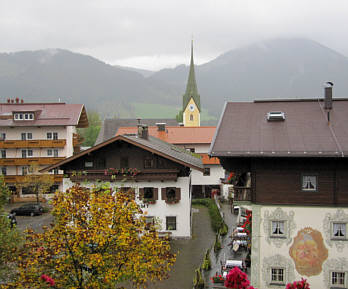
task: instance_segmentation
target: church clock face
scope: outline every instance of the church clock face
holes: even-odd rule
[[[190,111],[194,111],[195,107],[194,104],[190,104],[189,109]]]

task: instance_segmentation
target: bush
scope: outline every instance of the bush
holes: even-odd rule
[[[220,227],[220,231],[219,232],[221,236],[223,236],[227,235],[228,231],[228,227],[224,222],[221,229]]]
[[[208,249],[204,257],[202,267],[203,270],[207,271],[211,269],[210,251],[210,249]]]
[[[195,270],[195,275],[193,281],[194,289],[204,289],[205,285],[201,272],[201,269],[199,268]]]
[[[216,252],[220,250],[221,248],[220,235],[218,234],[216,234],[216,237],[214,245],[214,252]]]
[[[211,219],[211,225],[213,230],[217,233],[219,232],[220,228],[222,228],[224,221],[220,214],[219,210],[217,206],[214,201],[215,200],[209,199],[194,199],[196,200],[192,200],[192,204],[195,205],[202,205],[207,207],[208,208]]]

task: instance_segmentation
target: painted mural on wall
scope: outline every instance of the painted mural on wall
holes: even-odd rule
[[[296,270],[300,275],[311,276],[320,274],[322,270],[322,266],[323,262],[327,259],[328,255],[328,251],[324,244],[322,236],[320,232],[316,230],[309,227],[307,227],[297,232],[299,233],[295,237],[292,245],[289,250],[289,253],[295,264]]]

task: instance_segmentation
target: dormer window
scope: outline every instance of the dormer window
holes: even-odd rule
[[[32,112],[15,112],[13,118],[15,120],[34,120],[34,113]]]
[[[285,113],[280,111],[272,111],[267,113],[267,120],[270,121],[284,121],[285,119]]]

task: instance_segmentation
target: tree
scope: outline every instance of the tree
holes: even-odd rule
[[[176,116],[176,121],[179,123],[183,122],[183,110],[180,110]]]
[[[46,193],[49,192],[51,187],[54,183],[54,175],[50,174],[42,174],[38,173],[38,167],[35,163],[28,168],[29,173],[24,177],[22,182],[22,186],[30,188],[32,192],[36,195],[37,203],[41,202],[40,201],[39,198],[40,194]]]
[[[95,111],[89,111],[88,114],[89,127],[87,128],[78,129],[78,132],[80,136],[84,139],[83,144],[85,146],[93,146],[98,136],[101,126],[101,121],[99,113]]]
[[[55,221],[51,228],[44,228],[44,233],[27,232],[25,250],[18,261],[19,277],[14,285],[20,288],[42,288],[43,280],[51,277],[50,281],[54,281],[56,288],[115,288],[116,284],[129,281],[139,286],[149,281],[161,280],[167,276],[170,268],[175,263],[175,255],[170,252],[170,246],[167,239],[160,238],[154,226],[148,226],[140,208],[136,203],[129,192],[114,192],[109,189],[109,185],[88,189],[77,185],[63,193],[57,192],[53,200],[53,214]]]
[[[0,175],[0,245],[0,280],[10,280],[15,272],[13,265],[13,259],[21,242],[21,235],[17,230],[10,227],[10,223],[3,209],[3,205],[8,202],[8,198],[10,194],[10,191],[6,185],[4,181],[4,177]]]

